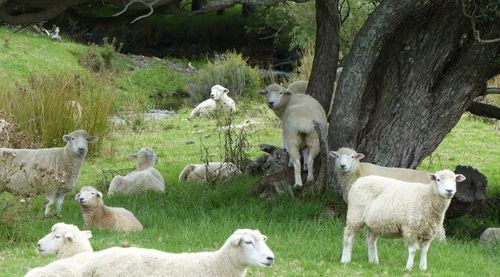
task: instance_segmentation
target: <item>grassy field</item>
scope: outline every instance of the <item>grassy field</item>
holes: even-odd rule
[[[130,197],[118,196],[111,198],[103,197],[108,206],[121,206],[133,211],[145,227],[144,232],[120,233],[93,229],[92,245],[96,251],[113,246],[135,246],[153,248],[171,252],[211,250],[219,248],[236,228],[256,228],[269,237],[268,243],[276,257],[276,264],[268,269],[250,268],[249,276],[478,276],[500,276],[500,254],[498,248],[480,246],[477,240],[466,240],[460,237],[450,237],[446,243],[434,242],[429,251],[429,271],[422,274],[416,269],[410,274],[403,270],[408,252],[401,240],[379,239],[380,266],[368,265],[364,233],[357,238],[353,252],[353,262],[346,267],[340,264],[344,218],[325,214],[325,205],[333,200],[331,189],[320,199],[293,199],[282,197],[266,200],[251,194],[250,190],[259,177],[246,176],[212,187],[176,181],[184,164],[203,161],[203,149],[208,147],[210,160],[219,160],[222,154],[223,136],[215,121],[204,119],[187,120],[189,109],[185,108],[171,118],[153,122],[136,121],[131,124],[114,128],[103,142],[100,154],[92,153],[83,166],[77,187],[92,185],[105,192],[110,180],[109,171],[133,168],[134,160],[127,158],[127,154],[135,152],[142,146],[151,146],[159,156],[158,169],[166,179],[166,192],[162,194],[148,194]],[[53,224],[62,220],[43,217],[43,197],[37,198],[29,210],[6,194],[0,196],[0,268],[0,277],[21,276],[31,268],[47,264],[55,258],[37,255],[36,242],[48,232]],[[489,196],[500,193],[500,161],[499,134],[494,125],[465,115],[431,156],[422,163],[421,168],[432,171],[444,168],[454,169],[459,164],[476,167],[489,178]],[[23,82],[33,74],[44,71],[58,72],[85,70],[77,62],[77,53],[83,53],[86,47],[68,42],[60,44],[49,43],[47,39],[29,34],[15,34],[0,27],[0,35],[8,34],[11,38],[9,50],[0,45],[0,78],[5,86]],[[168,94],[181,88],[182,77],[168,69],[166,60],[159,60],[121,74],[109,72],[115,81],[114,86],[123,99],[138,98],[137,102],[142,106],[151,106],[150,96],[159,93]],[[281,139],[276,118],[261,100],[239,102],[236,123],[252,118],[257,124],[247,131],[250,148],[248,152],[251,158],[259,156],[258,143],[280,144]],[[63,209],[62,221],[83,227],[83,220],[73,192],[67,196]],[[119,56],[118,65],[124,68],[134,66],[134,59]],[[61,55],[61,62],[47,57]],[[18,57],[23,51],[28,56]]]

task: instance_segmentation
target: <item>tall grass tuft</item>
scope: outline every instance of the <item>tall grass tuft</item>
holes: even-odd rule
[[[300,65],[297,66],[294,71],[292,75],[291,82],[298,80],[309,80],[309,79],[312,69],[314,58],[315,49],[315,45],[314,41],[310,40],[309,40],[302,49],[300,61]]]
[[[26,84],[18,84],[15,89],[8,90],[0,95],[0,110],[4,111],[6,119],[11,122],[15,123],[19,131],[28,132],[39,138],[41,144],[45,147],[53,147],[62,145],[62,135],[78,129],[84,129],[91,134],[99,137],[101,142],[108,130],[107,118],[111,110],[114,96],[111,91],[107,89],[106,81],[87,74],[76,75],[69,73],[62,74],[42,76],[40,75],[30,78]],[[98,152],[101,144],[99,143],[93,146]]]
[[[231,98],[250,97],[255,96],[259,87],[260,78],[257,70],[247,64],[246,60],[241,56],[243,55],[233,52],[227,52],[221,56],[221,59],[213,62],[208,62],[207,66],[196,75],[195,76],[190,91],[192,103],[198,103],[208,98],[209,96],[211,87],[217,84],[221,85],[229,89]]]

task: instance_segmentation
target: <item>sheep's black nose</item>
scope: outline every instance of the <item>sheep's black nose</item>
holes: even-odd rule
[[[274,102],[268,102],[268,105],[271,109],[274,105]]]
[[[85,198],[79,198],[79,200],[81,203],[84,199]]]
[[[454,191],[451,189],[446,189],[446,192],[451,193]]]
[[[269,256],[268,258],[267,256],[267,260],[272,261],[274,260],[274,257]]]
[[[346,167],[346,165],[340,165],[341,169],[345,169]]]
[[[79,150],[78,151],[81,153],[85,152],[85,148],[81,147],[77,149]]]

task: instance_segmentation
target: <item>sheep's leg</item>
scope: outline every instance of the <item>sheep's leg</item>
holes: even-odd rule
[[[420,264],[419,267],[421,271],[426,271],[427,269],[427,253],[430,246],[431,240],[427,240],[422,243],[420,260]]]
[[[57,216],[60,217],[61,217],[62,213],[62,206],[65,196],[65,194],[63,193],[59,193],[57,197],[56,208]]]
[[[411,270],[413,267],[415,254],[418,248],[418,243],[414,242],[410,244],[408,244],[408,258],[405,270]]]
[[[50,212],[51,206],[54,204],[56,196],[56,193],[52,193],[54,194],[46,195],[45,202],[45,208],[44,215],[47,216]]]
[[[378,236],[373,233],[369,231],[368,234],[367,239],[368,253],[368,257],[369,263],[371,263],[378,264],[379,262],[378,258],[377,247],[376,243],[377,243]]]
[[[353,229],[356,229],[349,226],[351,225],[347,225],[344,230],[343,247],[341,262],[345,265],[351,261],[351,256],[353,244],[354,239],[356,231]]]
[[[306,148],[302,149],[302,153],[303,161],[302,170],[304,171],[308,170],[308,156],[309,150],[306,146]]]
[[[308,174],[307,175],[307,182],[312,182],[314,179],[313,173],[314,175],[313,168],[314,158],[318,155],[320,151],[319,147],[318,138],[317,136],[307,136],[305,142],[307,146],[308,150],[307,165]]]
[[[293,164],[294,170],[295,182],[294,186],[295,188],[299,187],[299,188],[303,186],[302,180],[301,177],[301,172],[300,155],[299,150],[295,147],[290,147],[289,152],[291,160]]]

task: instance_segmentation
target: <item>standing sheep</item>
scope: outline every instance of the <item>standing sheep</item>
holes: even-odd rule
[[[154,152],[151,148],[145,147],[140,149],[140,151],[134,154],[127,155],[132,158],[136,158],[136,170],[131,172],[125,176],[115,176],[112,180],[108,190],[108,196],[118,192],[120,193],[129,194],[139,193],[149,191],[164,192],[165,188],[164,181],[159,171],[154,168],[154,167],[158,160]]]
[[[352,184],[359,178],[365,176],[372,175],[388,177],[403,181],[422,183],[427,183],[429,179],[429,172],[414,170],[413,169],[389,167],[380,166],[375,164],[359,161],[365,157],[363,153],[358,153],[354,150],[350,148],[341,148],[336,151],[330,151],[329,156],[335,159],[334,171],[341,189],[344,201],[347,202],[347,197]]]
[[[321,104],[310,95],[295,93],[285,90],[280,85],[272,84],[264,89],[261,93],[266,96],[268,105],[281,120],[282,126],[282,138],[284,147],[290,156],[290,160],[294,168],[294,176],[295,182],[294,187],[302,187],[300,153],[302,151],[305,165],[307,163],[307,182],[312,182],[314,178],[313,173],[313,164],[314,158],[318,155],[320,150],[319,143],[319,137],[313,126],[313,121],[317,121],[326,131],[327,127],[327,120],[325,112]]]
[[[348,196],[348,207],[341,262],[345,264],[350,262],[354,236],[365,225],[368,230],[367,241],[369,262],[378,264],[378,256],[376,244],[378,237],[402,237],[407,245],[409,254],[406,266],[407,271],[413,268],[414,255],[421,244],[420,270],[425,271],[427,267],[427,254],[430,244],[443,222],[445,213],[456,190],[456,182],[461,182],[466,178],[462,175],[453,173],[449,170],[443,170],[431,175],[429,184],[404,182],[395,179],[377,176],[370,176],[359,178],[352,186]]]
[[[235,101],[228,96],[229,90],[221,85],[214,85],[211,89],[210,98],[202,102],[196,107],[193,110],[190,115],[189,119],[199,116],[208,116],[214,112],[221,113],[225,115],[234,114],[236,111]]]
[[[131,247],[127,248],[114,247],[97,252],[88,260],[83,268],[82,276],[104,277],[119,276],[139,276],[190,277],[203,277],[207,276],[228,277],[245,276],[249,266],[270,267],[274,261],[274,255],[265,242],[267,238],[257,230],[243,229],[238,229],[229,237],[221,248],[212,252],[182,253],[167,253],[157,250]]]
[[[57,215],[60,216],[63,202],[65,195],[74,189],[79,176],[80,170],[88,151],[88,144],[98,141],[95,136],[89,136],[85,130],[78,130],[63,136],[63,141],[67,142],[65,147],[38,149],[20,149],[0,148],[0,154],[9,153],[14,157],[9,161],[14,164],[19,165],[20,169],[10,176],[5,184],[0,183],[0,193],[7,191],[17,196],[26,197],[31,197],[40,194],[46,194],[45,216],[49,214],[51,206],[57,201]],[[39,179],[45,172],[51,172],[55,177],[51,180],[52,184],[41,183]],[[9,167],[5,166],[0,171],[7,169]]]
[[[190,164],[186,165],[179,175],[179,181],[196,181],[205,183],[210,181],[221,180],[221,181],[226,180],[236,175],[241,175],[242,173],[235,164],[228,162],[208,162],[210,163],[196,164]]]
[[[37,246],[38,252],[43,255],[56,255],[57,259],[67,258],[82,252],[93,252],[93,250],[89,240],[92,236],[91,231],[80,231],[77,226],[63,223],[57,223],[52,226],[51,232],[38,241]]]
[[[123,208],[117,207],[108,207],[104,205],[102,193],[92,187],[86,186],[81,188],[80,192],[76,194],[75,199],[79,202],[85,226],[90,227],[96,227],[106,229],[121,231],[139,231],[143,229],[143,226],[131,212]]]

